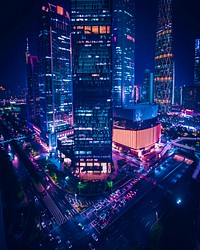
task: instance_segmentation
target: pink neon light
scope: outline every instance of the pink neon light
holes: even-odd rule
[[[128,35],[127,34],[127,39],[132,41],[135,42],[135,40],[132,36]]]

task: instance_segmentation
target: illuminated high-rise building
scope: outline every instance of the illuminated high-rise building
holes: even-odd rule
[[[112,102],[111,98],[112,88],[112,48],[111,44],[112,42],[111,25],[112,21],[111,4],[111,0],[71,0],[71,7],[72,35],[72,69],[73,91],[74,136],[74,162],[77,172],[87,172],[91,173],[95,171],[106,173],[111,172],[112,153]]]
[[[200,85],[200,39],[196,39],[195,42],[195,63],[194,78],[194,82],[196,85]]]
[[[181,89],[181,103],[182,107],[186,109],[195,110],[195,112],[200,112],[200,86],[195,85],[193,86],[182,86]]]
[[[70,17],[68,12],[62,7],[51,4],[48,4],[42,7],[39,23],[39,33],[38,38],[39,46],[39,67],[40,65],[39,74],[40,98],[41,136],[47,142],[50,148],[56,146],[57,139],[59,132],[67,129],[72,122],[72,84],[71,79],[70,54]]]
[[[38,57],[30,54],[29,49],[28,42],[28,38],[27,40],[27,48],[25,54],[26,58],[27,78],[27,83],[26,90],[27,88],[26,97],[26,110],[27,124],[28,126],[32,126],[33,124],[39,126],[40,122],[40,107],[39,92],[39,88],[37,72],[38,62]]]
[[[116,107],[131,107],[134,102],[134,91],[135,69],[135,15],[135,1],[119,0],[113,0],[113,24],[112,28],[113,38],[113,90],[112,88],[113,106]]]
[[[154,103],[153,102],[153,73],[151,73],[149,69],[145,69],[144,82],[144,102],[146,102],[150,104]]]
[[[168,111],[173,103],[173,98],[174,76],[174,66],[173,62],[172,43],[172,0],[159,0],[158,17],[157,23],[156,44],[155,64],[154,83],[154,102],[159,103],[159,112],[164,113]]]

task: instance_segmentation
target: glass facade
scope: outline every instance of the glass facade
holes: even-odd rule
[[[26,108],[28,127],[30,123],[37,125],[38,127],[40,123],[40,110],[39,91],[39,87],[37,74],[38,58],[37,56],[34,56],[30,54],[27,46],[27,50],[25,54],[26,56],[27,77],[27,83],[26,104]]]
[[[40,96],[40,106],[41,128],[41,134],[44,140],[48,143],[50,147],[55,147],[56,145],[57,132],[66,129],[72,122],[72,84],[71,79],[70,54],[70,27],[69,23],[70,19],[69,13],[65,9],[60,6],[56,6],[49,3],[47,6],[43,6],[42,9],[39,24],[39,34],[38,38],[39,46],[39,58],[40,72],[39,76]]]
[[[133,105],[134,101],[134,91],[135,69],[135,15],[135,1],[121,0],[113,0],[113,24],[112,28],[113,38],[113,86],[112,90],[113,102],[113,106],[118,107],[129,107]]]
[[[196,39],[195,42],[195,65],[194,78],[194,82],[195,84],[200,86],[200,39]]]
[[[145,69],[144,82],[143,87],[144,85],[144,94],[143,92],[144,98],[143,96],[144,102],[146,102],[152,104],[153,102],[153,73],[150,72],[149,69]]]
[[[154,85],[154,102],[159,103],[159,112],[164,113],[170,110],[171,105],[173,101],[173,80],[174,76],[173,69],[173,64],[172,41],[172,5],[171,0],[159,0],[158,19],[158,23],[156,37],[156,47],[155,62]]]
[[[111,73],[112,67],[112,48],[111,44],[112,40],[111,29],[111,0],[71,0],[72,40],[72,69],[73,91],[74,138],[74,161],[77,172],[89,172],[94,171],[111,172],[112,150],[112,104],[111,100],[112,82]]]
[[[182,104],[183,108],[188,109],[195,110],[195,112],[200,112],[200,86],[196,86],[198,85],[194,86],[184,86],[181,88],[182,98]]]

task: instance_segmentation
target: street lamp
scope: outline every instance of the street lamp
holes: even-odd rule
[[[77,194],[75,192],[75,201],[77,204]]]

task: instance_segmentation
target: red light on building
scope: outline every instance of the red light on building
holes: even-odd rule
[[[185,111],[185,115],[188,115],[193,116],[194,114],[194,110],[186,109]]]

